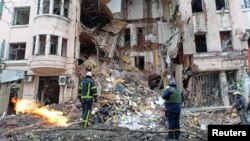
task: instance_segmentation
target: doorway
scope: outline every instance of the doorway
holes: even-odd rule
[[[45,105],[58,104],[59,102],[60,86],[58,84],[58,77],[40,77],[39,80],[38,93],[37,97],[37,101],[38,101],[44,104]]]
[[[143,71],[144,69],[145,60],[144,56],[135,56],[135,68],[136,66],[139,70]]]
[[[10,89],[9,94],[9,98],[7,111],[7,115],[11,115],[16,114],[15,109],[15,104],[14,100],[15,102],[19,97],[20,85],[13,85]]]

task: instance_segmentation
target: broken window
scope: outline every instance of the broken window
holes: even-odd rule
[[[61,55],[64,57],[67,57],[67,39],[64,39],[63,37],[62,44],[62,51]]]
[[[40,35],[39,42],[39,49],[38,54],[43,55],[45,54],[46,40],[46,35]]]
[[[250,0],[242,0],[242,8],[250,8]]]
[[[137,44],[140,48],[141,45],[142,47],[145,41],[145,39],[143,35],[143,27],[138,27],[137,30]]]
[[[207,35],[195,35],[195,42],[196,48],[196,52],[207,52],[206,36]]]
[[[202,1],[203,0],[192,0],[192,12],[194,13],[199,12],[203,12]]]
[[[57,54],[58,42],[58,36],[51,36],[50,49],[50,54],[55,55]]]
[[[130,47],[130,42],[131,38],[130,33],[130,31],[131,33],[130,28],[128,28],[124,30],[125,34],[125,47]]]
[[[60,88],[58,84],[58,77],[40,77],[39,80],[38,91],[37,96],[37,100],[40,102],[44,103],[45,105],[49,105],[54,103],[57,104],[59,103],[59,98]]]
[[[25,58],[26,43],[13,43],[15,44],[10,44],[9,56],[9,60],[21,60]]]
[[[30,9],[31,8],[15,8],[14,18],[13,23],[13,25],[24,25],[29,24]]]
[[[233,50],[232,42],[231,37],[231,32],[229,31],[222,31],[224,32],[220,32],[221,43],[221,47],[223,51],[226,51]]]
[[[216,4],[216,10],[228,9],[228,0],[215,0]]]
[[[189,106],[187,107],[194,107],[211,106],[215,106],[222,105],[223,101],[222,103],[220,88],[219,73],[217,72],[213,73],[208,73],[195,75],[192,80],[194,85],[192,85],[192,91],[190,96],[191,98],[187,105]]]
[[[143,71],[144,69],[145,59],[144,61],[144,56],[135,56],[135,68],[136,66],[139,70]]]

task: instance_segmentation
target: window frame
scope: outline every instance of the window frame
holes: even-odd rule
[[[244,9],[250,8],[250,0],[242,0],[241,2],[241,6],[243,10]]]
[[[12,61],[23,60],[25,59],[25,54],[27,46],[27,43],[25,42],[20,42],[18,43],[10,43],[9,45],[8,60]],[[24,50],[24,54],[22,59],[18,59],[18,55],[16,54],[18,54],[18,50],[21,50],[19,49]],[[10,49],[14,46],[12,45],[19,45],[18,47],[19,48],[12,49],[12,50]],[[15,54],[15,59],[11,59],[11,54]],[[20,45],[24,45],[24,49],[23,49],[19,47],[23,47],[21,46]],[[14,53],[15,52],[11,53],[11,51],[17,51]]]
[[[14,14],[12,22],[12,26],[20,26],[29,25],[30,20],[30,16],[31,8],[30,6],[26,6],[22,7],[15,7],[14,10]],[[17,12],[20,11],[25,11],[28,10],[29,12],[28,19],[28,23],[26,24],[19,24],[15,23],[17,22]]]

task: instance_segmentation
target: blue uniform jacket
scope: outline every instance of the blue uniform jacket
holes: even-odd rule
[[[237,110],[241,110],[242,109],[247,110],[245,109],[246,107],[246,101],[244,97],[242,96],[237,96],[236,98],[235,105],[234,105]]]
[[[97,89],[94,82],[91,78],[88,77],[84,78],[84,79],[81,85],[82,86],[81,89],[82,89],[81,92],[81,99],[87,99],[91,100],[97,96]]]
[[[166,110],[172,112],[176,113],[180,113],[181,111],[181,103],[169,103],[165,102],[165,106]],[[177,89],[176,84],[175,86],[171,86],[165,90],[162,96],[163,99],[165,100],[169,99],[170,95],[173,94],[170,90],[171,90],[171,87],[175,89]],[[183,93],[182,95],[182,102],[183,100]]]

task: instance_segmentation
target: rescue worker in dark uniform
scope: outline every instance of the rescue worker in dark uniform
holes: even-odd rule
[[[88,126],[89,115],[90,116],[92,108],[93,103],[93,99],[96,103],[97,101],[97,88],[96,88],[94,80],[92,78],[92,73],[87,71],[86,76],[83,80],[80,87],[81,91],[81,96],[82,112],[82,116],[84,128]]]
[[[243,125],[247,125],[249,124],[247,120],[247,114],[246,103],[246,99],[241,94],[239,91],[237,91],[232,94],[235,95],[235,101],[233,105],[233,109],[234,107],[238,112],[241,122]]]
[[[165,116],[167,117],[168,123],[168,130],[169,128],[168,136],[166,136],[166,139],[174,139],[178,140],[180,136],[181,132],[180,131],[180,118],[181,108],[183,100],[183,93],[178,89],[174,80],[172,79],[169,80],[169,85],[164,92],[162,96],[162,97],[165,101],[165,107],[166,111],[165,112]]]

